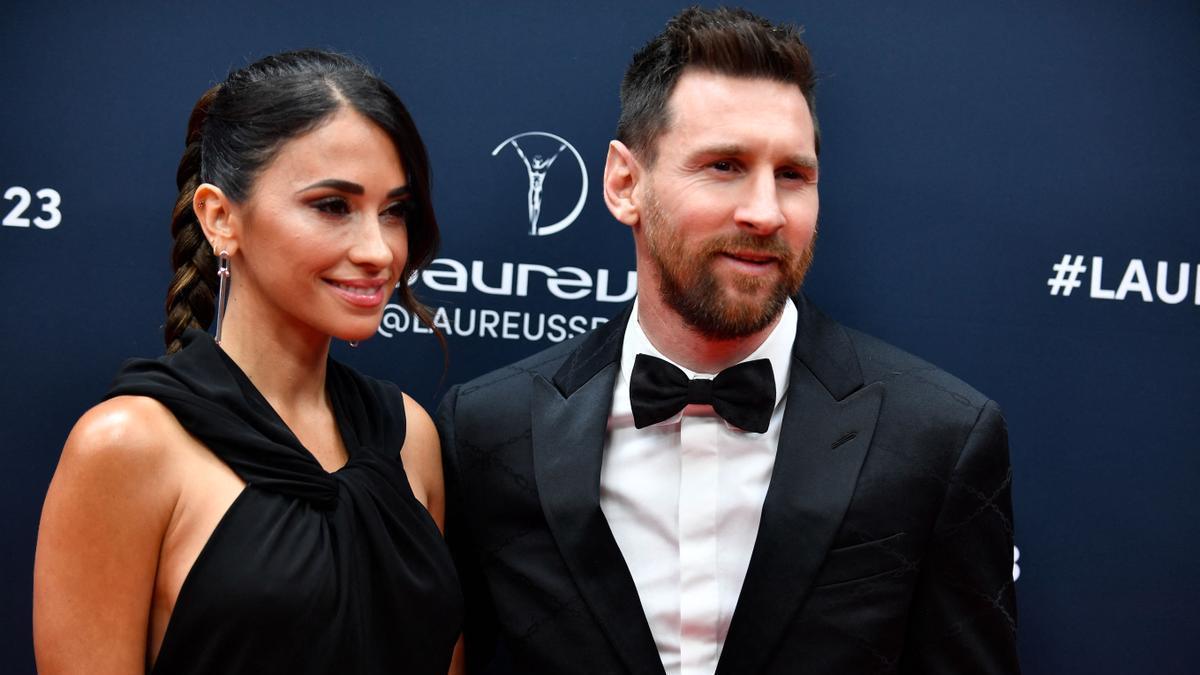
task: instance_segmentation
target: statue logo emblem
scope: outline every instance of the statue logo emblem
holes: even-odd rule
[[[564,230],[578,218],[584,206],[588,188],[588,174],[581,156],[570,143],[561,137],[551,133],[539,131],[531,131],[515,135],[501,142],[491,153],[494,158],[506,147],[511,146],[527,170],[529,180],[527,198],[529,232],[530,236],[545,236]],[[562,154],[567,149],[577,162],[581,176],[580,192],[574,208],[564,217],[550,224],[538,226],[542,215],[542,194],[549,169]],[[531,148],[545,146],[551,152],[543,154]],[[518,141],[523,139],[525,144],[524,149]],[[547,143],[542,139],[549,139],[552,143]]]

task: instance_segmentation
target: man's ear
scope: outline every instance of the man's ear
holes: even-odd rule
[[[214,254],[219,254],[223,249],[232,255],[236,252],[238,243],[237,231],[233,223],[233,203],[220,188],[208,183],[204,183],[197,187],[193,199],[193,208],[205,237],[213,248]]]
[[[606,204],[613,216],[619,221],[630,226],[636,226],[641,222],[635,191],[637,183],[641,176],[641,168],[631,150],[620,141],[614,140],[609,143],[603,180],[603,191]]]

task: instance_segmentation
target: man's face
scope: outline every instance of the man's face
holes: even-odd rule
[[[705,71],[687,71],[681,76],[669,101],[670,122],[657,141],[657,158],[637,186],[640,222],[634,229],[639,271],[668,306],[703,335],[720,340],[748,336],[772,324],[789,296],[797,292],[811,262],[818,211],[817,166],[813,121],[806,102],[797,86],[766,79],[732,77]]]

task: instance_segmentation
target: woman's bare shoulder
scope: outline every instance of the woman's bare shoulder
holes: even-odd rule
[[[178,447],[190,438],[166,408],[148,397],[124,396],[105,401],[90,409],[78,420],[67,439],[43,506],[34,565],[34,639],[40,672],[77,671],[83,663],[89,672],[131,672],[144,665],[147,627],[161,546],[187,473]]]
[[[403,450],[407,452],[410,448],[421,454],[431,453],[440,455],[438,436],[435,426],[429,414],[420,404],[407,394],[403,394],[403,398],[406,422],[406,436]]]
[[[436,522],[441,526],[444,509],[444,492],[440,444],[436,428],[430,416],[419,403],[406,394],[403,396],[406,421],[406,437],[401,453],[401,457],[415,495],[428,509]]]
[[[126,473],[140,469],[159,470],[166,468],[177,454],[169,450],[187,435],[169,410],[156,400],[141,396],[120,396],[105,401],[91,408],[79,419],[70,432],[60,460],[60,471],[65,463],[100,471],[111,469]]]

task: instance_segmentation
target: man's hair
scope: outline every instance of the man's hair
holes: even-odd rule
[[[693,7],[684,10],[668,22],[665,29],[637,52],[626,72],[621,87],[621,111],[616,138],[652,165],[656,155],[656,141],[670,123],[668,101],[679,78],[688,69],[702,70],[724,75],[748,78],[764,78],[796,85],[806,100],[817,131],[814,99],[815,75],[810,55],[797,27],[789,24],[778,25],[740,8],[708,9]],[[819,153],[819,131],[815,140]]]

